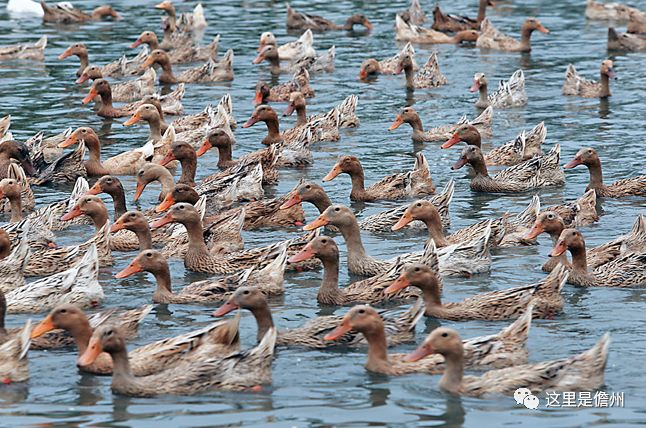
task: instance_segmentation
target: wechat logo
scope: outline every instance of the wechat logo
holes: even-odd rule
[[[523,404],[526,408],[534,410],[539,407],[539,398],[532,394],[532,392],[527,388],[518,388],[514,393],[514,398],[517,404]]]

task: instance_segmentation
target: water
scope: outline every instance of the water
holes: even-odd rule
[[[397,378],[371,374],[364,370],[365,350],[314,351],[279,349],[273,367],[273,386],[258,394],[214,393],[190,397],[124,398],[110,393],[110,378],[81,375],[76,371],[74,349],[30,353],[31,380],[26,384],[0,388],[0,425],[113,426],[197,426],[230,425],[265,426],[354,425],[496,426],[523,423],[534,426],[633,425],[646,423],[643,410],[646,399],[642,369],[646,347],[646,325],[641,318],[646,308],[643,290],[577,289],[568,285],[565,290],[565,312],[555,319],[534,321],[529,341],[531,362],[571,355],[589,347],[607,330],[613,337],[604,390],[625,393],[625,409],[545,409],[534,411],[518,407],[510,396],[489,400],[449,397],[437,389],[437,377],[414,375]],[[601,154],[607,181],[645,173],[641,138],[646,121],[643,114],[643,53],[613,56],[620,79],[612,84],[614,96],[608,101],[561,97],[560,90],[566,65],[572,61],[584,76],[597,79],[599,63],[606,55],[606,25],[584,20],[584,1],[534,1],[519,3],[503,2],[488,14],[499,29],[516,35],[525,16],[537,15],[552,34],[534,34],[532,55],[480,51],[471,47],[437,46],[441,68],[449,80],[448,86],[406,94],[402,76],[383,76],[368,85],[355,80],[360,62],[367,57],[388,58],[399,48],[393,41],[394,13],[407,7],[404,2],[294,2],[293,6],[342,22],[344,16],[361,11],[376,25],[370,37],[334,32],[314,36],[318,52],[337,45],[337,72],[312,77],[317,96],[309,101],[309,112],[324,112],[350,94],[359,94],[360,128],[343,131],[341,141],[316,145],[314,166],[299,170],[282,170],[279,186],[267,189],[267,196],[285,193],[303,176],[319,182],[341,154],[356,153],[363,162],[368,183],[412,165],[410,131],[405,125],[391,134],[386,131],[400,107],[414,103],[426,127],[453,122],[463,114],[475,117],[474,98],[468,91],[474,72],[485,71],[492,82],[522,67],[527,77],[528,107],[495,112],[493,145],[497,145],[544,120],[548,129],[547,147],[561,143],[563,164],[582,146],[593,145]],[[56,57],[72,42],[81,41],[89,45],[92,62],[102,64],[123,54],[143,29],[159,30],[159,13],[151,6],[118,0],[111,2],[127,19],[69,27],[43,26],[39,20],[14,20],[0,9],[0,44],[33,41],[43,33],[50,37],[45,63],[21,62],[0,64],[0,115],[12,114],[14,136],[21,141],[42,130],[51,135],[69,127],[92,126],[101,134],[106,157],[144,144],[148,130],[143,126],[124,128],[120,121],[104,121],[80,103],[88,88],[73,84],[78,64],[71,59],[60,61]],[[228,1],[205,5],[209,26],[204,40],[222,32],[220,53],[233,47],[236,78],[231,84],[188,85],[184,102],[187,113],[194,113],[231,92],[236,120],[245,121],[252,112],[253,89],[258,78],[269,79],[268,67],[251,65],[260,32],[273,30],[281,43],[292,38],[285,33],[283,3]],[[438,189],[453,177],[457,184],[451,208],[452,227],[459,228],[479,220],[523,209],[532,195],[494,196],[472,194],[463,172],[448,169],[458,156],[458,150],[440,150],[437,143],[423,146]],[[448,302],[479,293],[535,281],[545,277],[539,269],[551,247],[549,239],[541,237],[539,246],[495,251],[491,274],[445,281],[445,298]],[[270,302],[279,328],[294,327],[331,309],[317,306],[315,296],[321,272],[286,274],[284,297]],[[181,333],[210,322],[211,308],[183,305],[158,305],[144,322],[132,347]],[[154,283],[148,274],[122,281],[111,278],[136,255],[116,252],[116,266],[100,271],[108,307],[133,307],[150,302]],[[644,199],[603,200],[601,221],[582,230],[590,247],[627,231],[638,213],[644,212]],[[363,234],[368,251],[378,258],[422,248],[423,236],[398,233],[380,235]],[[584,191],[588,177],[584,169],[568,170],[566,187],[539,192],[544,206],[572,200]],[[416,330],[418,344],[437,324],[457,328],[464,337],[496,333],[509,322],[421,322]],[[286,230],[264,230],[243,233],[247,249],[299,234],[298,228]],[[258,125],[237,131],[236,156],[258,149],[266,129]],[[350,204],[348,177],[340,177],[324,186],[334,201]],[[173,283],[176,288],[204,276],[186,272],[181,262],[172,261]],[[241,324],[243,347],[253,346],[256,336],[254,319],[246,312]],[[93,234],[92,228],[84,227],[60,233],[62,244],[81,242]],[[68,188],[35,188],[41,205],[66,196]],[[475,15],[474,1],[461,0],[443,4],[445,10]],[[361,218],[395,203],[351,204]],[[198,176],[205,176],[215,171],[215,153],[200,158]],[[22,325],[29,317],[39,321],[45,314],[8,316],[9,326]],[[155,186],[145,191],[139,206],[146,209],[156,202]],[[416,46],[419,61],[424,61],[432,50]],[[131,197],[135,186],[132,177],[122,179]],[[98,5],[99,1],[76,2],[86,10]],[[415,343],[392,349],[396,353],[413,350]],[[317,215],[309,204],[305,208],[309,221]],[[292,126],[294,117],[282,121],[283,130]],[[349,280],[343,264],[341,283]],[[177,2],[181,11],[193,6]],[[433,2],[422,2],[429,13]]]

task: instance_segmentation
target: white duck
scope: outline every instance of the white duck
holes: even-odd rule
[[[528,100],[525,90],[525,79],[523,71],[519,69],[513,73],[508,81],[501,80],[498,89],[490,94],[487,93],[488,82],[484,73],[475,73],[473,84],[469,91],[473,92],[479,91],[479,98],[474,105],[479,108],[485,108],[491,106],[495,108],[503,108],[518,107],[526,105]]]

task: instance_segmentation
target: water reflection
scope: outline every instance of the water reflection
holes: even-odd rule
[[[28,382],[22,382],[6,385],[0,383],[0,402],[3,404],[14,404],[22,402],[26,400],[29,394],[29,386]]]
[[[466,413],[462,404],[462,399],[458,396],[446,395],[445,404],[445,411],[438,415],[423,413],[415,413],[419,418],[420,422],[440,422],[439,424],[433,423],[432,426],[437,427],[451,427],[462,426],[465,421],[465,417]],[[423,426],[424,424],[419,424]]]
[[[80,376],[77,383],[78,387],[78,392],[77,405],[82,406],[91,406],[96,405],[99,401],[103,399],[103,395],[101,391],[102,378],[98,376],[86,373],[79,372]]]

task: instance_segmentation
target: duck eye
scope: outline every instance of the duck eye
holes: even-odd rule
[[[88,131],[86,129],[82,129],[81,131],[82,133],[86,133]]]
[[[550,214],[546,217],[549,219],[553,219],[554,217],[554,215],[552,214]]]
[[[247,295],[251,292],[249,290],[245,290],[244,289],[243,294]]]
[[[363,314],[365,313],[365,310],[364,309],[360,309],[359,308],[358,313]]]
[[[340,210],[339,206],[338,208],[337,206],[335,209],[336,212],[339,212]]]
[[[417,207],[421,207],[421,203],[417,203],[416,205]]]
[[[440,336],[444,337],[448,337],[448,333],[445,332]]]
[[[322,239],[321,241],[324,245],[325,243],[326,245],[327,241],[326,239]]]
[[[66,313],[68,311],[66,309],[62,309],[58,312],[62,313]]]
[[[311,186],[309,185],[308,184],[305,188],[309,190],[310,188],[311,190]]]
[[[419,266],[418,268],[417,266],[415,269],[415,272],[419,272],[420,270]]]
[[[180,205],[179,208],[180,210],[184,210],[182,209],[186,208],[182,205]]]
[[[105,335],[107,336],[111,336],[113,334],[113,330],[109,330],[107,331],[106,331]]]

